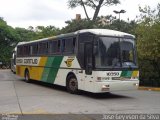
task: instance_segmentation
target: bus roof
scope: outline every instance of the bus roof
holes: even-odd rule
[[[110,36],[121,37],[126,37],[135,38],[135,36],[127,33],[114,30],[104,29],[83,29],[85,30],[80,30],[76,32],[79,33],[86,33],[87,32],[92,33],[98,35]]]
[[[31,43],[43,41],[50,40],[57,38],[61,38],[66,37],[74,36],[81,33],[91,33],[97,35],[110,36],[119,37],[134,38],[135,38],[135,36],[127,33],[113,30],[105,29],[82,29],[84,30],[79,30],[75,32],[65,34],[61,34],[56,36],[45,38],[32,41],[26,42],[21,42],[17,44],[20,45],[27,44]]]

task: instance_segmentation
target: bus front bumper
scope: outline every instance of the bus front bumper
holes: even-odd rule
[[[119,81],[105,82],[96,82],[95,85],[96,83],[94,91],[91,92],[98,93],[108,92],[117,91],[122,91],[127,90],[125,91],[130,90],[137,90],[139,85],[139,80],[130,81],[132,80],[128,81]]]

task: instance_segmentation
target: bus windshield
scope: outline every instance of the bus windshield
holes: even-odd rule
[[[95,57],[95,67],[98,68],[106,68],[111,67],[109,68],[124,67],[135,67],[136,65],[135,47],[135,44],[133,39],[120,38],[108,37],[99,37],[98,41],[98,52]]]

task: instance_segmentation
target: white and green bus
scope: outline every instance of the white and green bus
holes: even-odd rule
[[[136,56],[135,36],[122,32],[112,30],[102,29],[83,29],[75,32],[42,39],[29,42],[25,42],[18,44],[17,48],[16,69],[16,74],[24,78],[28,83],[31,79],[34,80],[41,81],[62,86],[65,86],[70,93],[76,93],[80,90],[82,90],[94,93],[99,93],[124,90],[134,90],[138,88],[139,82],[139,73],[137,65]]]

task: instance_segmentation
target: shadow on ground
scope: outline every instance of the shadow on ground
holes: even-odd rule
[[[79,91],[78,95],[82,95],[83,96],[92,98],[97,99],[113,99],[128,98],[132,98],[127,96],[115,94],[109,92],[105,93],[93,93],[84,91],[80,90],[82,91]],[[51,84],[39,81],[35,81],[33,80],[28,84],[34,84],[49,88],[54,89],[60,91],[67,92],[66,88],[62,86],[56,85]],[[25,81],[21,79],[24,83]],[[70,94],[69,92],[68,94]]]

